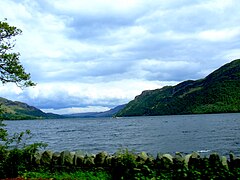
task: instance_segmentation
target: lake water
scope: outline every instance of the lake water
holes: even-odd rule
[[[45,120],[11,121],[5,121],[6,127],[10,132],[20,132],[30,128],[33,135],[31,142],[44,142],[48,143],[47,149],[58,151],[68,150],[73,151],[81,150],[91,153],[97,153],[101,151],[106,151],[109,153],[114,153],[121,148],[127,148],[136,152],[145,151],[155,156],[158,152],[175,154],[175,152],[190,153],[195,150],[205,155],[213,152],[217,152],[223,155],[227,155],[230,151],[240,156],[240,113],[236,114],[222,114],[200,115],[188,115],[166,116],[142,117],[110,118],[67,119]]]

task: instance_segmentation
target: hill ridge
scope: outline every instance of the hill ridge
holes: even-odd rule
[[[233,112],[240,112],[240,58],[233,61],[224,65],[211,73],[203,79],[195,80],[190,80],[184,81],[174,86],[166,86],[160,89],[150,90],[144,91],[133,100],[128,103],[125,108],[119,111],[115,116],[138,116],[161,115],[186,114],[218,113]]]
[[[0,97],[0,119],[9,120],[14,120],[33,119],[46,119],[57,118],[61,118],[62,116],[55,114],[50,113],[46,113],[35,107],[19,101],[12,101],[5,98]]]

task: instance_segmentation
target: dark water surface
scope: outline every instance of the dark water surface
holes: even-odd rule
[[[42,142],[49,143],[47,149],[58,151],[68,150],[73,151],[80,150],[92,153],[97,153],[101,151],[106,151],[109,153],[114,153],[120,148],[127,148],[136,152],[145,151],[154,155],[158,152],[169,153],[174,154],[175,152],[190,153],[196,151],[206,154],[213,152],[217,152],[223,155],[227,155],[230,151],[240,156],[240,113],[235,114],[222,114],[200,115],[159,116],[149,117],[131,117],[114,119],[114,118],[63,119],[49,120],[35,120],[13,121],[5,121],[6,127],[10,132],[21,132],[30,129],[33,134],[32,142]]]

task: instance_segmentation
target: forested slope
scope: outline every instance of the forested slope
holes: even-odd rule
[[[126,105],[124,109],[118,112],[116,116],[127,116],[160,115],[188,114],[215,113],[240,112],[240,59],[237,59],[221,67],[203,79],[197,80],[195,81],[191,80],[185,81],[175,86],[167,86],[160,89],[145,91],[140,95]]]

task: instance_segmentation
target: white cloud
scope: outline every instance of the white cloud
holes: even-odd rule
[[[2,0],[0,3],[1,10],[1,14],[2,14],[0,17],[3,18],[2,21],[4,18],[8,18],[10,20],[15,20],[16,25],[17,27],[17,25],[22,27],[23,25],[17,21],[18,17],[20,19],[31,19],[32,15],[31,14],[24,5],[20,3],[16,3],[13,1]]]
[[[51,2],[55,8],[61,11],[73,12],[81,14],[82,13],[90,15],[93,15],[106,14],[110,12],[119,13],[126,13],[130,11],[134,8],[138,7],[139,2],[141,2],[142,1],[132,0],[123,1],[121,0],[113,0],[115,1],[109,0],[90,0],[92,1],[87,0],[75,1],[76,0],[66,2],[65,0],[56,0],[52,2]]]
[[[1,85],[0,88],[0,95],[1,97],[5,97],[8,96],[10,98],[12,96],[20,95],[23,91],[23,90],[14,84],[10,83],[11,84]]]
[[[101,100],[116,99],[114,98],[119,99],[128,100],[132,98],[139,93],[145,89],[152,89],[161,87],[161,84],[158,82],[150,82],[138,80],[124,80],[120,81],[111,82],[103,83],[94,83],[90,84],[82,83],[57,83],[53,84],[49,83],[44,84],[40,84],[36,87],[27,89],[27,93],[30,95],[34,94],[34,95],[38,94],[38,97],[34,96],[31,97],[35,97],[33,99],[44,97],[43,98],[55,97],[54,96],[55,94],[59,95],[61,94],[80,99],[84,98],[89,99],[95,101]]]
[[[199,33],[198,37],[203,40],[210,41],[218,42],[219,41],[226,41],[236,38],[238,36],[240,36],[240,27],[236,27],[232,28],[222,29],[215,30],[217,29],[203,31]]]
[[[79,108],[75,107],[69,108],[56,109],[50,108],[52,109],[40,109],[43,111],[47,113],[52,113],[64,115],[65,114],[73,114],[78,113],[95,112],[103,112],[108,110],[111,108],[99,106],[88,106],[86,107]]]
[[[236,49],[232,49],[221,53],[222,57],[224,57],[224,58],[229,60],[240,59],[240,48]]]
[[[128,102],[144,90],[158,88],[188,79],[198,79],[227,62],[240,56],[239,52],[240,28],[238,24],[240,15],[240,0],[214,0],[210,1],[204,0],[191,1],[185,0],[154,1],[134,0],[125,1],[115,0],[70,1],[62,0],[50,1],[0,0],[0,20],[7,18],[10,25],[14,25],[23,30],[23,35],[17,38],[15,50],[21,53],[20,59],[27,72],[31,73],[32,79],[38,83],[37,87],[21,90],[10,85],[0,86],[0,95],[12,99],[20,100],[44,109],[58,108],[74,112],[74,108],[95,107],[108,107]]]
[[[176,81],[181,81],[183,77],[184,80],[191,78],[189,79],[197,79],[198,75],[196,72],[199,72],[200,66],[200,64],[196,62],[180,61],[182,60],[174,61],[166,61],[154,59],[146,59],[141,61],[140,61],[137,66],[138,70],[142,76],[150,80],[157,79],[165,81],[171,81],[169,80],[173,79]],[[177,78],[177,75],[181,76],[179,77],[181,78]]]
[[[201,6],[212,11],[216,11],[217,12],[221,11],[221,12],[233,6],[235,6],[235,5],[237,2],[237,0],[213,0],[211,1],[202,1]]]
[[[84,83],[43,83],[39,84],[35,87],[23,89],[12,89],[11,93],[7,93],[7,89],[11,86],[9,85],[5,86],[1,88],[0,96],[4,96],[7,98],[24,102],[35,106],[45,110],[54,108],[55,109],[65,109],[69,111],[73,108],[77,108],[84,109],[84,107],[90,107],[93,109],[97,107],[106,107],[111,108],[118,105],[126,103],[131,100],[137,95],[141,93],[143,90],[161,88],[162,86],[177,83],[175,82],[162,82],[154,81],[134,80],[128,79],[130,80],[125,80],[102,83],[94,83],[90,84]],[[86,110],[90,110],[89,108]]]

